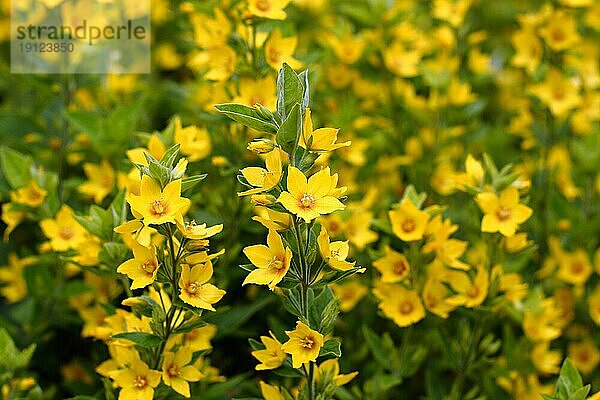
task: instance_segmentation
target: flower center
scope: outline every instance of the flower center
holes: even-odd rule
[[[314,342],[314,341],[311,336],[310,338],[309,336],[300,340],[300,343],[302,347],[308,349],[312,349]]]
[[[275,49],[270,49],[269,54],[269,59],[273,62],[278,62],[281,58],[281,52]]]
[[[466,294],[471,298],[475,298],[479,295],[480,291],[478,287],[476,286],[472,286],[467,289]]]
[[[194,282],[189,283],[187,287],[187,292],[191,294],[195,294],[200,288],[201,286],[198,282],[194,281]]]
[[[499,220],[503,221],[508,219],[511,215],[511,210],[505,207],[500,207],[496,212],[496,216]]]
[[[400,260],[400,261],[397,262],[393,264],[393,270],[394,274],[399,275],[403,275],[405,272],[407,268],[404,262]]]
[[[300,207],[304,209],[311,209],[315,202],[314,196],[312,194],[306,193],[301,197],[299,204]]]
[[[153,260],[148,260],[144,262],[141,267],[143,271],[147,273],[148,275],[152,275],[156,269],[157,267]]]
[[[65,240],[69,240],[73,238],[74,236],[74,232],[72,228],[68,227],[62,227],[59,232],[59,236],[63,239]]]
[[[416,226],[414,221],[412,219],[408,218],[409,219],[404,220],[401,226],[402,230],[405,232],[409,233],[415,230]]]
[[[580,274],[584,271],[584,267],[582,263],[576,261],[571,264],[571,269],[572,273],[576,274]]]
[[[271,8],[270,5],[270,1],[268,0],[258,0],[256,3],[256,8],[261,11],[265,12],[267,11]]]
[[[274,256],[272,260],[268,263],[269,267],[274,268],[279,270],[280,269],[284,267],[283,263],[280,259],[275,256]]]
[[[150,210],[152,215],[157,216],[162,216],[166,214],[168,208],[166,204],[164,204],[162,199],[158,200],[154,200],[151,204]]]
[[[564,32],[563,31],[559,29],[555,29],[554,31],[553,29],[551,36],[554,41],[559,42],[564,40],[565,38]]]
[[[178,366],[174,364],[170,366],[167,371],[168,375],[172,377],[176,377],[180,375],[180,371]]]
[[[41,193],[39,191],[35,190],[29,192],[29,199],[32,200],[37,200],[41,198]]]
[[[413,310],[414,308],[412,302],[408,301],[404,301],[400,304],[399,311],[400,313],[404,315],[406,315],[410,314]]]
[[[135,388],[140,389],[144,388],[147,384],[147,380],[145,376],[144,376],[139,375],[134,378],[133,384]]]

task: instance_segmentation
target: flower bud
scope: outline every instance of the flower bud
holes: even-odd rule
[[[268,139],[255,139],[248,143],[247,149],[257,154],[262,154],[271,152],[275,147],[275,143]]]
[[[257,205],[266,206],[274,204],[276,202],[276,198],[274,196],[266,194],[257,194],[251,196],[251,202],[252,202]]]
[[[268,109],[262,105],[258,103],[254,105],[254,109],[258,112],[259,116],[263,118],[264,119],[269,121],[273,119],[273,113]]]

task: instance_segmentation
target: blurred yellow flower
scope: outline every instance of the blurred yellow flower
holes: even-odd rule
[[[95,203],[101,203],[106,196],[112,192],[115,182],[115,172],[111,165],[107,160],[103,160],[100,164],[86,163],[83,166],[84,171],[88,179],[89,180],[85,182],[78,187],[79,192],[94,199]]]
[[[385,256],[374,261],[373,265],[381,274],[381,281],[387,283],[393,283],[403,281],[410,273],[410,265],[406,257],[402,254],[395,251],[388,246],[385,246]]]
[[[36,182],[32,180],[29,184],[23,187],[19,188],[9,194],[12,202],[26,205],[33,208],[37,208],[43,204],[48,192],[40,187]]]
[[[414,204],[408,198],[397,208],[389,211],[389,216],[394,234],[402,240],[408,242],[422,239],[430,216],[429,214],[416,208]]]
[[[499,232],[503,235],[509,237],[514,235],[519,225],[527,220],[532,214],[532,209],[519,203],[519,194],[517,189],[511,186],[501,192],[499,198],[495,193],[489,192],[485,192],[481,193],[476,196],[476,201],[480,208],[485,214],[482,220],[481,227],[481,232]]]
[[[86,239],[87,231],[75,220],[73,210],[68,206],[63,204],[57,213],[54,219],[45,219],[40,222],[40,226],[45,235],[50,239],[50,245],[53,251],[64,251],[75,248]]]
[[[302,68],[303,64],[293,56],[294,52],[296,51],[297,41],[297,36],[292,36],[284,38],[283,37],[280,29],[274,29],[273,31],[265,43],[264,48],[266,61],[269,66],[276,70],[280,69],[283,63],[287,63],[292,69],[296,70]],[[269,79],[272,83],[273,81],[269,76]]]

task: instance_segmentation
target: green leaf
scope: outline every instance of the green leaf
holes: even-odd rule
[[[570,396],[569,396],[568,400],[585,400],[590,391],[591,387],[590,385],[586,385],[575,392]]]
[[[167,168],[172,168],[178,156],[181,145],[177,143],[169,148],[165,153],[160,161],[160,164]]]
[[[11,371],[26,367],[29,363],[32,356],[37,345],[33,344],[20,352],[15,345],[13,340],[9,334],[4,328],[0,328],[0,373],[4,370]]]
[[[199,175],[194,175],[183,179],[182,182],[182,190],[181,188],[182,193],[183,193],[193,188],[198,183],[206,178],[207,174],[203,174]]]
[[[32,179],[32,175],[31,171],[34,166],[33,159],[29,156],[24,155],[19,152],[7,147],[2,147],[0,150],[0,165],[5,178],[12,188],[18,188],[27,185]]]
[[[294,149],[297,145],[301,127],[301,122],[300,107],[299,103],[295,103],[288,116],[276,132],[276,142],[283,150],[289,154],[292,154]]]
[[[389,367],[389,357],[384,348],[384,345],[382,341],[379,336],[375,334],[372,330],[365,325],[363,325],[363,332],[367,345],[371,351],[375,359],[381,366],[385,367]]]
[[[333,358],[337,358],[341,357],[341,343],[338,338],[334,338],[326,341],[320,350],[318,357],[326,359]]]
[[[187,333],[195,329],[203,327],[207,325],[208,324],[204,321],[199,319],[195,319],[187,322],[182,325],[174,330],[173,333],[179,334],[180,333]]]
[[[277,114],[282,122],[286,119],[289,114],[291,109],[296,103],[300,104],[303,100],[304,91],[304,87],[298,75],[287,63],[284,63],[278,74],[277,81]]]
[[[581,376],[570,360],[566,358],[561,368],[557,382],[556,387],[556,394],[565,398],[565,399],[569,399],[571,395],[572,395],[583,387],[583,382]]]
[[[133,342],[137,345],[144,348],[153,348],[160,345],[162,340],[159,336],[152,334],[144,332],[125,332],[117,334],[110,336],[114,339],[125,339]]]
[[[233,120],[242,124],[250,128],[261,132],[272,133],[277,133],[277,126],[271,121],[265,120],[259,112],[255,108],[246,106],[241,104],[229,103],[224,104],[219,104],[214,107],[220,112],[224,114]]]

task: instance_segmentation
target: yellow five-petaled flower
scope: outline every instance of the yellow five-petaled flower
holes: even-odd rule
[[[168,183],[162,191],[159,183],[149,176],[145,175],[142,178],[139,196],[132,194],[128,195],[127,200],[131,207],[133,212],[136,212],[142,216],[145,225],[156,224],[161,224],[169,222],[176,224],[176,218],[179,214],[184,213],[190,204],[190,200],[186,198],[181,197],[181,180],[179,179]]]
[[[481,232],[499,232],[503,235],[509,237],[514,235],[519,225],[527,220],[532,215],[532,209],[524,205],[519,203],[519,194],[517,189],[511,186],[501,192],[499,198],[495,193],[489,192],[481,193],[477,195],[476,200],[480,208],[485,214],[482,220],[481,227]]]
[[[250,272],[243,283],[244,285],[250,283],[268,285],[271,290],[283,279],[290,267],[292,257],[292,253],[289,247],[284,247],[281,236],[274,229],[269,229],[267,240],[267,246],[263,245],[255,245],[244,248],[243,252],[257,269]]]
[[[282,345],[282,350],[292,356],[292,362],[293,368],[299,368],[303,364],[312,361],[316,361],[321,348],[324,343],[324,336],[320,333],[312,329],[300,321],[298,321],[295,330],[285,332],[290,339]]]
[[[308,222],[309,222],[321,215],[329,214],[335,211],[344,209],[346,207],[335,196],[340,190],[336,188],[338,178],[336,174],[330,176],[330,169],[326,168],[312,175],[308,180],[302,172],[296,167],[291,166],[288,168],[287,187],[287,191],[282,192],[277,200],[289,211]]]
[[[180,293],[179,297],[186,303],[199,308],[215,311],[212,305],[220,300],[226,292],[209,283],[207,283],[213,274],[213,270],[212,263],[209,261],[205,263],[197,265],[191,268],[189,265],[183,264],[181,275],[179,281]]]

